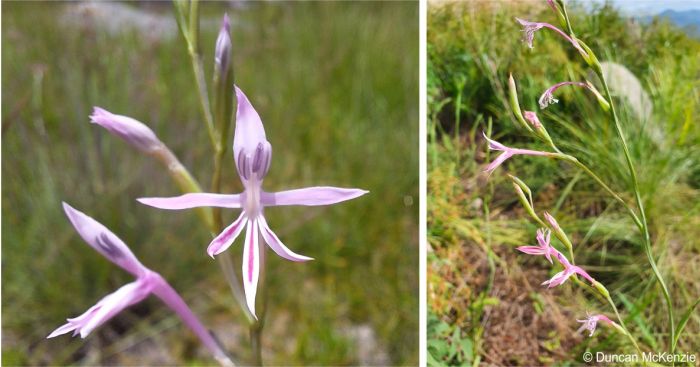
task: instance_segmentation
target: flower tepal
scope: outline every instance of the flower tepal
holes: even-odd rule
[[[228,249],[239,235],[245,230],[245,238],[243,251],[242,272],[247,305],[251,312],[255,317],[255,299],[259,273],[260,250],[258,241],[261,237],[273,251],[287,260],[299,262],[312,260],[312,258],[295,253],[285,246],[275,233],[271,230],[264,216],[264,208],[271,206],[300,205],[308,206],[329,205],[356,198],[369,192],[354,188],[314,187],[276,192],[267,192],[262,189],[262,183],[270,168],[272,153],[272,146],[267,140],[262,121],[244,93],[236,85],[235,89],[237,101],[236,123],[233,143],[234,161],[245,190],[239,194],[192,193],[176,197],[162,198],[140,198],[140,202],[157,208],[175,210],[206,206],[233,208],[241,208],[242,212],[236,220],[211,241],[206,252],[213,257]]]
[[[547,285],[548,289],[562,284],[567,280],[573,275],[576,274],[580,275],[586,279],[592,284],[596,284],[596,281],[584,270],[581,267],[573,265],[568,261],[564,255],[557,251],[556,256],[557,259],[564,268],[564,270],[556,274],[550,279],[542,283],[542,285]]]
[[[537,230],[537,234],[536,239],[539,245],[540,246],[519,246],[517,249],[522,252],[533,255],[544,255],[550,263],[553,263],[551,256],[553,255],[557,255],[558,251],[550,245],[551,231],[548,229],[541,228]]]
[[[582,326],[576,331],[580,333],[584,330],[589,331],[589,337],[592,337],[599,321],[607,322],[610,325],[617,327],[616,323],[611,320],[606,316],[601,314],[596,315],[592,315],[588,314],[586,319],[576,321],[582,323]]]
[[[504,162],[511,157],[515,155],[547,156],[551,156],[551,153],[547,152],[524,149],[514,148],[508,147],[496,141],[489,138],[484,131],[483,135],[488,143],[488,148],[491,150],[500,151],[504,152],[501,154],[488,165],[483,171],[490,174]]]

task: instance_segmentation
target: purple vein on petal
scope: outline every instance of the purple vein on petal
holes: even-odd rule
[[[237,238],[248,221],[247,217],[245,212],[242,212],[238,218],[230,225],[226,228],[215,238],[212,241],[207,248],[207,252],[212,258],[216,255],[220,254],[231,246],[235,240]]]

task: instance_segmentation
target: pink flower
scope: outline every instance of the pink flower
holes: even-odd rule
[[[74,336],[78,334],[84,338],[97,328],[125,309],[143,300],[152,294],[159,298],[180,317],[183,321],[200,339],[218,361],[225,365],[233,365],[229,359],[209,332],[199,321],[175,290],[160,275],[141,264],[125,243],[107,228],[92,218],[64,203],[63,209],[76,230],[86,243],[113,263],[135,276],[136,280],[123,286],[116,291],[104,297],[80,316],[67,319],[67,323],[54,330],[47,338],[52,338],[72,331]]]
[[[542,285],[546,285],[550,288],[563,284],[568,278],[575,274],[579,274],[585,278],[593,284],[595,283],[595,280],[586,272],[581,268],[577,266],[570,264],[564,255],[557,251],[556,256],[561,265],[564,266],[564,270],[556,274],[550,279],[542,283]]]
[[[270,168],[272,148],[267,139],[261,119],[245,95],[239,88],[235,87],[238,104],[233,146],[234,158],[239,175],[245,190],[240,194],[193,193],[176,197],[162,198],[144,198],[138,199],[141,203],[162,209],[177,210],[204,206],[242,209],[240,216],[229,226],[222,231],[208,246],[207,253],[213,257],[228,249],[245,228],[245,240],[243,250],[242,272],[244,281],[244,289],[249,310],[255,317],[255,299],[259,274],[260,249],[258,241],[260,236],[275,253],[288,260],[298,262],[312,260],[312,258],[297,254],[286,247],[269,227],[264,215],[264,207],[295,205],[309,206],[330,205],[359,197],[369,192],[362,189],[329,187],[314,187],[276,192],[265,192],[262,188],[262,183]]]
[[[553,263],[551,256],[555,255],[559,252],[553,247],[550,244],[551,231],[549,229],[541,228],[537,230],[537,234],[536,239],[539,245],[540,246],[521,246],[517,248],[521,252],[533,255],[544,255],[550,263]]]
[[[153,131],[144,124],[130,117],[114,114],[99,107],[94,107],[93,113],[90,117],[91,122],[100,125],[112,133],[118,136],[137,149],[147,153],[157,149],[162,146],[162,142],[158,139]]]
[[[540,108],[544,109],[551,104],[558,103],[558,99],[554,98],[553,93],[559,88],[565,85],[575,85],[586,88],[589,88],[587,84],[582,82],[575,82],[567,81],[565,82],[561,82],[554,85],[547,89],[541,96],[538,101]]]
[[[537,116],[535,112],[529,111],[524,111],[524,118],[536,129],[538,129],[542,127],[542,125]]]
[[[561,230],[560,229],[560,227],[558,223],[555,218],[548,213],[549,212],[544,212],[544,216],[547,221],[552,227],[555,231]]]
[[[518,18],[515,19],[523,26],[524,35],[523,39],[528,45],[532,50],[534,37],[535,32],[543,28],[548,28],[558,33],[569,42],[585,57],[587,57],[587,53],[583,50],[576,40],[572,38],[564,32],[558,28],[548,23],[540,22],[532,22]]]
[[[584,330],[590,330],[589,337],[591,337],[596,329],[598,321],[603,321],[611,325],[615,326],[616,324],[606,316],[601,314],[596,315],[592,315],[588,314],[586,319],[582,320],[576,320],[579,322],[584,324],[576,331],[580,333]]]
[[[551,155],[551,153],[546,152],[529,150],[525,149],[511,148],[504,145],[489,138],[483,133],[484,138],[486,139],[489,144],[488,146],[490,150],[500,151],[504,152],[488,165],[484,172],[491,173],[504,162],[509,158],[515,155],[547,156]]]

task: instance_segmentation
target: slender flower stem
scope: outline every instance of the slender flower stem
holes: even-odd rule
[[[675,326],[672,303],[668,289],[658,269],[654,259],[651,247],[651,242],[647,220],[642,200],[635,168],[620,124],[608,85],[596,56],[591,52],[591,58],[596,61],[591,66],[599,78],[604,88],[605,94],[605,98],[610,106],[610,113],[622,145],[626,161],[630,174],[637,207],[641,219],[635,215],[633,211],[628,207],[644,238],[644,245],[646,254],[650,265],[657,281],[661,287],[665,299],[670,327],[670,333],[669,348],[672,355],[676,349],[673,340],[675,340]],[[572,26],[567,13],[566,7],[563,1],[558,1],[564,15],[569,33],[573,39],[575,38]],[[586,60],[588,61],[590,66],[590,60]]]
[[[186,41],[197,88],[201,113],[208,131],[209,137],[215,152],[214,165],[215,165],[212,182],[212,187],[216,193],[220,192],[221,164],[225,151],[221,141],[225,139],[215,129],[203,67],[198,45],[199,31],[199,12],[197,0],[191,0],[188,14],[188,24],[185,24],[185,5],[176,1],[175,8],[178,15],[178,25]],[[248,321],[252,323],[254,320],[246,305],[242,290],[229,255],[224,255],[217,258],[225,278],[230,288],[234,298],[245,315]],[[220,209],[202,208],[207,210],[208,214],[205,223],[213,238],[223,229]],[[197,191],[190,190],[185,192],[202,192],[197,184]]]
[[[604,295],[606,299],[613,309],[620,324],[620,325],[624,331],[625,334],[635,347],[640,356],[641,354],[642,356],[642,352],[639,346],[625,325],[624,321],[619,313],[618,309],[608,293],[608,294],[604,294]]]
[[[263,240],[261,237],[258,242],[260,250],[260,270],[258,286],[260,293],[262,293],[261,301],[262,305],[259,309],[258,319],[253,322],[249,327],[249,333],[253,357],[253,364],[257,366],[263,366],[262,353],[262,334],[265,322],[267,299],[267,287],[265,286],[266,274],[266,246],[263,245]]]
[[[188,53],[190,57],[192,69],[195,77],[200,105],[201,111],[205,121],[211,142],[215,148],[219,146],[219,140],[217,137],[217,132],[215,128],[211,111],[207,88],[201,56],[199,52],[198,40],[199,36],[199,23],[198,0],[192,0],[190,4],[189,15],[189,25],[186,30],[182,28],[183,34],[187,33],[185,37],[188,47]]]
[[[629,151],[612,99],[608,86],[601,69],[598,64],[597,70],[595,70],[603,85],[606,97],[611,107],[610,111],[619,137],[621,141],[626,160],[630,173],[637,206],[641,217],[642,232],[644,239],[645,251],[650,265],[657,281],[661,287],[666,302],[667,310],[670,326],[670,334],[669,347],[672,355],[674,351],[673,341],[675,338],[675,327],[673,311],[671,299],[668,289],[656,265],[652,252],[650,234],[636,173]]]
[[[182,320],[199,338],[205,346],[214,356],[217,361],[223,366],[235,366],[212,335],[201,323],[184,301],[179,295],[163,278],[157,275],[158,285],[154,288],[153,293],[165,303],[174,311],[179,315]]]

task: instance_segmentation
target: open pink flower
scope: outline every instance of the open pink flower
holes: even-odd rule
[[[533,49],[533,44],[534,36],[535,32],[543,28],[548,28],[556,32],[564,38],[569,42],[585,57],[587,57],[587,54],[575,39],[572,38],[564,32],[558,28],[548,23],[542,22],[532,22],[515,17],[516,19],[523,27],[524,36],[523,39],[527,44],[529,48]]]
[[[247,304],[250,311],[255,317],[255,298],[259,273],[259,235],[276,254],[290,261],[307,261],[313,259],[295,253],[286,247],[269,227],[264,216],[264,207],[293,205],[314,206],[334,204],[359,197],[369,192],[362,189],[329,187],[314,187],[276,192],[265,192],[262,188],[263,181],[270,168],[272,149],[266,138],[264,127],[258,114],[242,91],[235,86],[238,103],[233,147],[235,163],[245,190],[240,194],[192,193],[170,198],[144,198],[138,199],[141,203],[162,209],[177,210],[205,206],[243,209],[240,216],[229,226],[222,231],[208,246],[207,253],[212,257],[226,250],[245,228],[246,232],[243,253],[242,271]]]
[[[162,300],[167,306],[177,313],[186,325],[199,337],[202,342],[222,365],[233,365],[229,359],[209,332],[199,321],[175,290],[160,275],[141,264],[125,243],[107,228],[92,218],[64,203],[63,209],[76,230],[86,243],[109,260],[135,276],[137,280],[123,286],[116,291],[104,297],[80,316],[67,319],[67,323],[54,330],[47,338],[52,338],[72,331],[74,336],[79,334],[83,339],[97,328],[125,309],[143,300],[152,293]]]
[[[546,152],[529,150],[525,149],[511,148],[504,145],[487,137],[485,133],[483,133],[484,138],[486,139],[489,144],[488,146],[490,150],[500,151],[504,152],[490,163],[484,171],[484,172],[491,173],[504,162],[509,158],[515,155],[549,156],[551,153]]]
[[[550,263],[553,263],[551,256],[553,255],[557,255],[558,251],[550,245],[551,232],[549,229],[541,228],[537,230],[537,234],[536,239],[539,245],[540,246],[520,246],[516,248],[523,253],[534,255],[544,255]]]
[[[562,266],[564,266],[564,270],[556,274],[550,279],[542,283],[542,285],[546,285],[550,288],[563,284],[568,278],[575,274],[579,274],[585,278],[593,284],[595,281],[588,273],[581,268],[570,263],[568,261],[564,255],[557,251],[556,257]]]
[[[558,99],[554,98],[553,93],[559,88],[566,85],[574,85],[586,88],[590,88],[586,83],[580,82],[564,81],[566,82],[561,82],[554,85],[547,89],[540,97],[538,101],[540,108],[544,109],[545,108],[554,103],[558,103]]]
[[[584,330],[589,330],[589,337],[591,337],[596,329],[598,321],[603,321],[611,325],[615,326],[617,324],[611,320],[607,316],[600,314],[596,315],[592,315],[588,314],[586,319],[580,320],[577,319],[577,321],[584,324],[576,331],[580,333]]]

